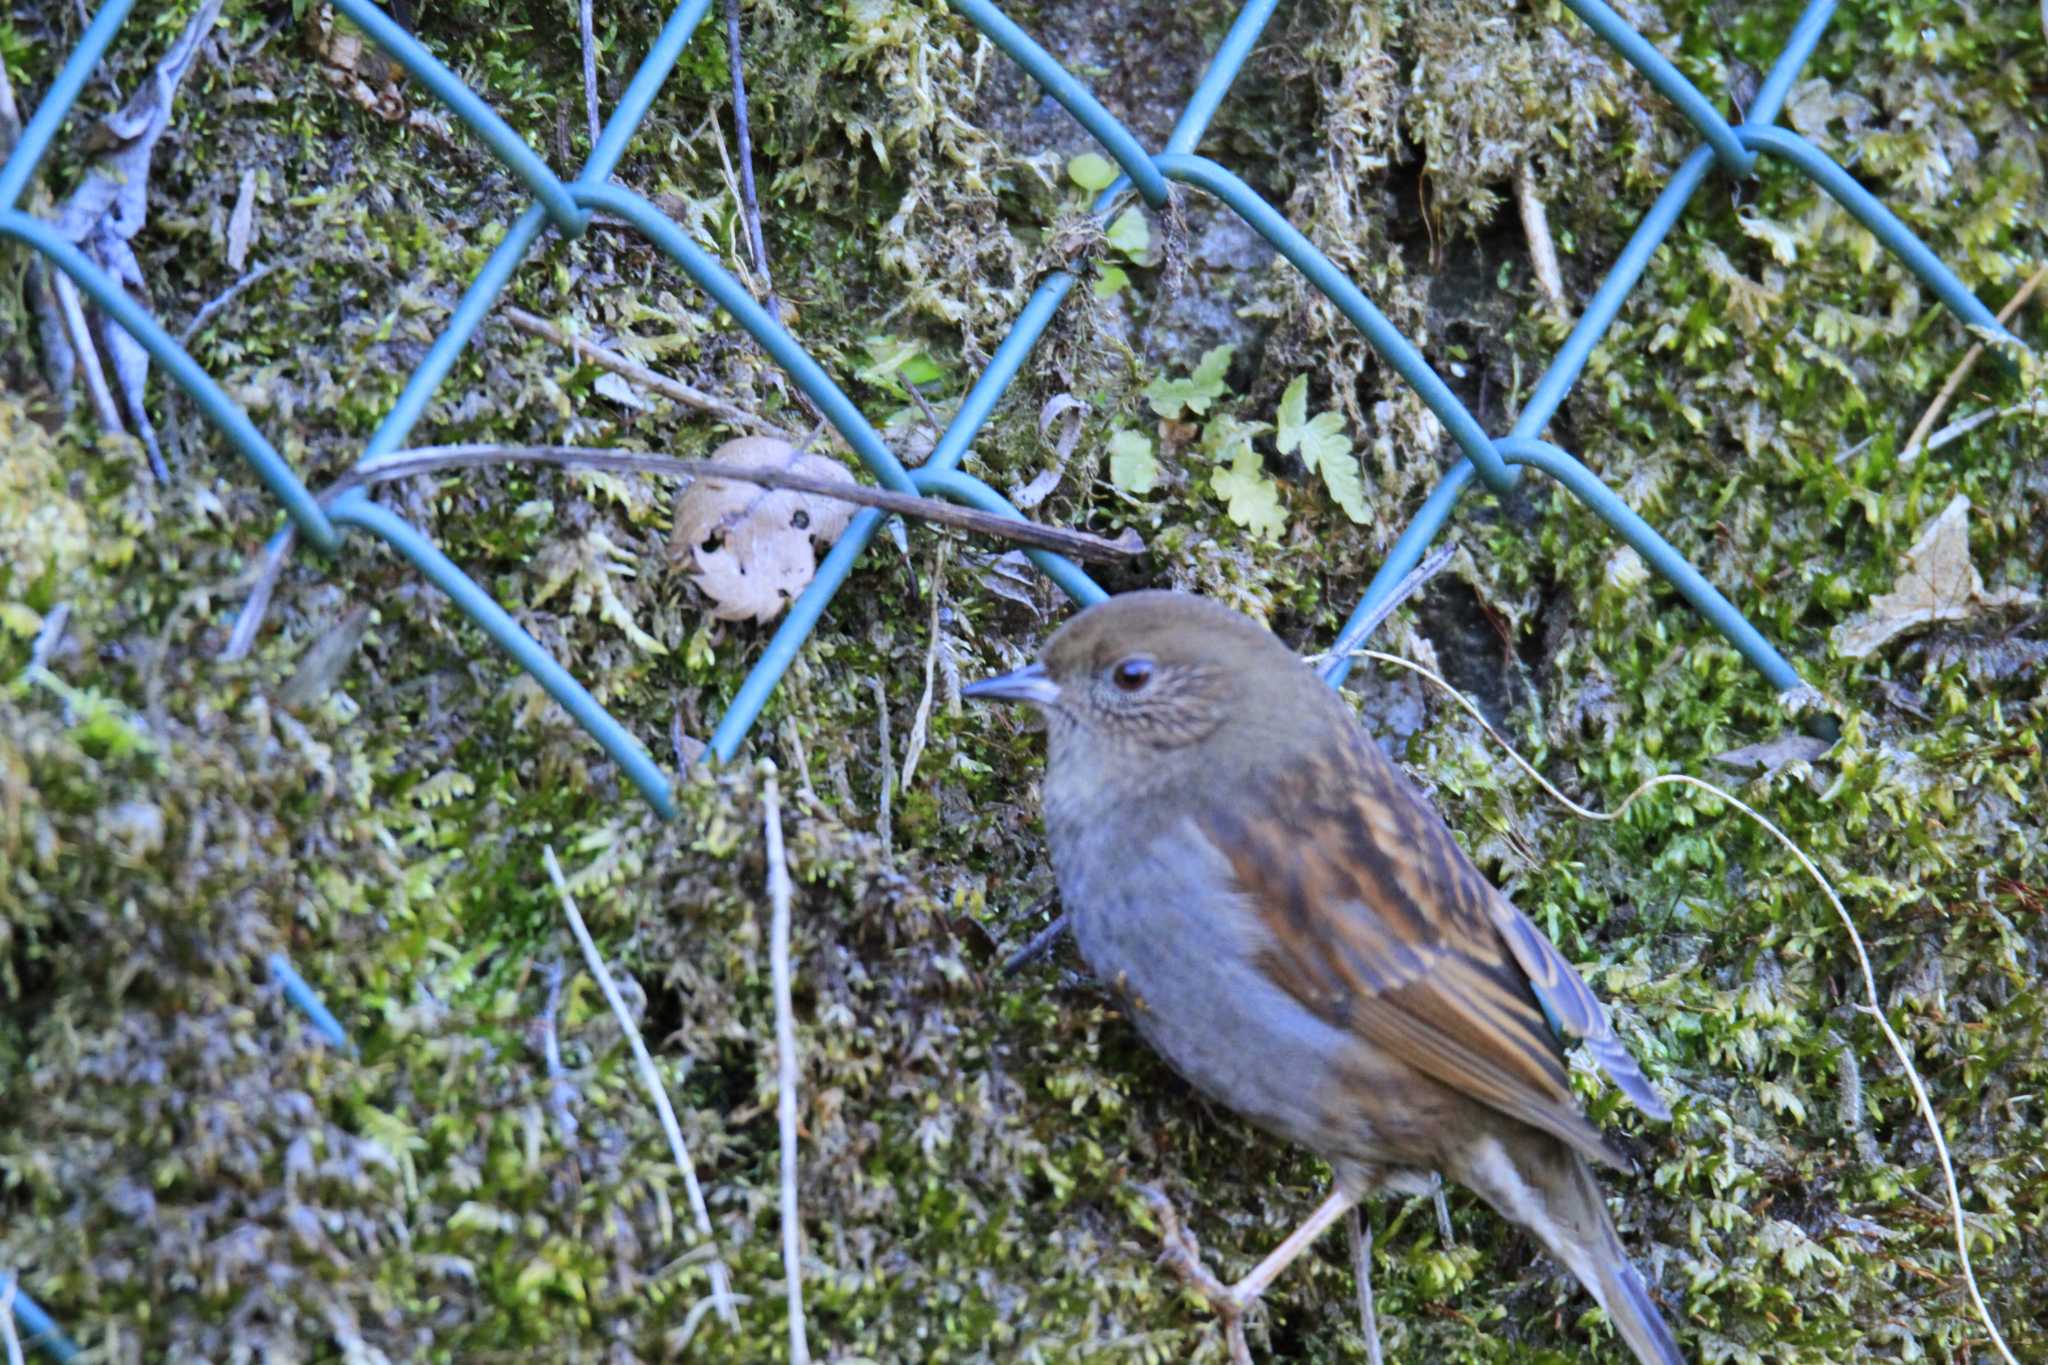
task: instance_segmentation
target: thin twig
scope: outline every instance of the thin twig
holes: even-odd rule
[[[636,1063],[639,1076],[655,1107],[673,1157],[684,1178],[690,1206],[700,1234],[714,1250],[710,1266],[711,1293],[727,1326],[737,1327],[727,1268],[715,1252],[716,1236],[700,1186],[671,1103],[650,1054],[576,906],[551,845],[543,848],[545,866],[561,901],[567,919],[591,973],[623,1031]]]
[[[1909,463],[1922,453],[1922,444],[1984,351],[1984,342],[1974,342],[1953,369],[1909,437],[1899,456],[1901,463]],[[2034,273],[1997,314],[1997,320],[2001,327],[2025,304],[2048,277],[2048,264],[2044,264]]]
[[[1069,927],[1067,914],[1063,911],[1004,962],[1000,974],[1005,977],[1011,976],[1036,959],[1047,954]]]
[[[579,1128],[572,1106],[576,1088],[563,1067],[559,1046],[558,1019],[564,974],[564,967],[558,958],[551,958],[544,970],[546,995],[539,1021],[543,1058],[548,1081],[547,1108],[554,1121],[558,1136],[565,1142],[573,1140]]]
[[[272,544],[268,546],[248,598],[220,657],[224,661],[234,661],[245,657],[252,649],[284,565],[289,561],[296,535],[296,524],[288,522]]]
[[[49,274],[50,284],[57,298],[62,325],[77,359],[78,371],[92,400],[100,427],[115,433],[126,434],[127,429],[108,383],[97,343],[88,324],[76,286],[69,276],[53,269]]]
[[[871,681],[878,713],[878,723],[881,754],[880,766],[881,776],[877,827],[884,861],[889,861],[892,856],[892,820],[893,782],[895,775],[888,700],[881,677],[876,676]]]
[[[1360,645],[1406,600],[1443,570],[1455,554],[1455,543],[1439,547],[1400,580],[1376,609],[1342,632],[1327,655],[1321,671],[1326,680],[1337,665],[1351,658]]]
[[[516,307],[506,307],[501,314],[514,327],[568,349],[595,364],[682,405],[702,411],[721,420],[761,434],[794,441],[795,434],[729,402],[662,375],[584,337],[570,335],[544,319]]]
[[[1535,182],[1533,168],[1524,163],[1517,171],[1514,183],[1518,211],[1528,244],[1534,276],[1547,301],[1555,308],[1563,310],[1566,304],[1566,296],[1560,267],[1547,216],[1547,209]]]
[[[940,419],[932,406],[922,393],[920,387],[906,376],[899,373],[896,377],[911,397],[931,427],[936,435],[943,435],[947,426]]]
[[[629,451],[575,446],[476,444],[404,448],[361,462],[322,495],[327,501],[350,488],[445,470],[519,463],[547,463],[687,479],[712,477],[798,491],[877,508],[1095,562],[1122,562],[1144,551],[1136,539],[1114,542],[1088,533],[1059,528],[872,486],[817,477],[793,471],[734,465],[704,460],[684,460]]]
[[[767,850],[767,890],[771,903],[771,968],[776,1020],[782,1247],[788,1298],[788,1325],[791,1365],[807,1365],[810,1360],[802,1298],[801,1237],[797,1171],[797,1091],[798,1077],[790,953],[792,891],[784,847],[776,769],[771,761],[764,761],[764,821]]]
[[[923,689],[914,714],[902,769],[900,789],[907,792],[911,789],[918,764],[927,743],[930,717],[935,687],[938,659],[943,639],[940,615],[943,576],[945,571],[950,542],[941,538],[933,566],[930,606],[930,637],[925,662]]]
[[[277,269],[281,262],[272,261],[249,271],[204,305],[194,316],[177,337],[180,347],[188,346],[194,336],[237,297]]]
[[[727,46],[734,107],[738,163],[743,211],[749,233],[754,269],[764,296],[762,302],[771,319],[779,323],[779,302],[774,294],[756,192],[741,43],[739,0],[726,0]]]
[[[2019,415],[2048,416],[2048,400],[2035,399],[2021,402],[2002,409],[1990,408],[1982,409],[1947,424],[1927,438],[1923,446],[1904,453],[1908,455],[1928,454],[1956,441],[1976,429],[1992,421]]]
[[[1740,811],[1786,849],[1815,883],[1837,915],[1856,953],[1868,1003],[1862,1010],[1875,1021],[1903,1069],[1939,1159],[1963,1276],[1978,1317],[2006,1365],[2018,1365],[1983,1298],[1972,1266],[1958,1181],[1941,1125],[1910,1052],[1886,1018],[1875,979],[1874,970],[1861,934],[1827,878],[1793,840],[1760,812],[1713,784],[1686,774],[1659,774],[1639,784],[1612,812],[1600,813],[1577,803],[1549,782],[1500,735],[1471,701],[1435,672],[1414,661],[1373,650],[1359,650],[1356,655],[1408,669],[1435,684],[1463,708],[1529,777],[1550,796],[1580,818],[1597,822],[1619,822],[1638,799],[1658,786],[1679,785],[1702,790]]]
[[[591,146],[593,151],[602,134],[597,81],[596,52],[592,0],[579,0],[579,20],[585,100]]]

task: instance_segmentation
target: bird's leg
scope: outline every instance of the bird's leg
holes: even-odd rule
[[[1171,1202],[1160,1190],[1148,1185],[1134,1184],[1132,1188],[1147,1201],[1160,1225],[1162,1258],[1189,1287],[1207,1301],[1222,1320],[1233,1365],[1251,1365],[1251,1359],[1242,1324],[1242,1308],[1233,1303],[1230,1290],[1205,1266],[1195,1239],[1183,1226]]]
[[[1378,1335],[1371,1280],[1371,1254],[1373,1239],[1371,1226],[1355,1204],[1348,1212],[1347,1229],[1361,1314],[1362,1328],[1367,1348],[1369,1365],[1384,1365]]]
[[[1290,1235],[1241,1280],[1227,1287],[1203,1264],[1198,1247],[1161,1191],[1143,1185],[1135,1187],[1151,1206],[1160,1223],[1165,1259],[1187,1284],[1209,1303],[1223,1322],[1233,1365],[1249,1365],[1250,1356],[1243,1332],[1243,1317],[1247,1308],[1336,1221],[1356,1205],[1360,1197],[1339,1187]]]

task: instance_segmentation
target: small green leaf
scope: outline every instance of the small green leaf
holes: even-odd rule
[[[1109,244],[1127,257],[1135,259],[1142,256],[1149,248],[1151,241],[1149,227],[1142,213],[1134,207],[1126,210],[1111,223],[1105,235]]]
[[[1285,527],[1285,513],[1281,503],[1277,484],[1265,474],[1260,457],[1248,444],[1239,445],[1235,461],[1228,467],[1211,475],[1211,489],[1225,502],[1227,514],[1233,522],[1264,538],[1276,538]]]
[[[1321,459],[1320,470],[1325,486],[1331,497],[1354,523],[1366,524],[1369,518],[1360,466],[1346,441],[1341,452],[1327,454]]]
[[[867,337],[864,342],[871,363],[856,370],[856,377],[865,382],[899,392],[898,376],[921,386],[943,378],[945,373],[924,351],[920,342],[891,335],[880,335]]]
[[[1070,179],[1084,190],[1094,193],[1104,190],[1115,180],[1117,172],[1113,163],[1097,153],[1085,153],[1071,158],[1067,165],[1067,171]]]
[[[1283,393],[1277,417],[1276,446],[1282,454],[1297,452],[1310,471],[1320,473],[1331,497],[1355,523],[1367,521],[1362,472],[1352,453],[1352,444],[1345,435],[1342,415],[1329,410],[1308,419],[1306,410],[1307,376],[1295,378]]]
[[[1157,483],[1158,469],[1152,440],[1138,431],[1120,430],[1111,437],[1109,444],[1110,455],[1109,466],[1111,479],[1118,488],[1130,494],[1143,495],[1153,491]]]
[[[1092,286],[1093,295],[1097,298],[1109,298],[1129,286],[1129,276],[1120,266],[1104,264],[1098,267],[1097,277]]]
[[[1292,453],[1300,440],[1302,428],[1306,425],[1307,375],[1295,377],[1283,393],[1277,416],[1276,445],[1281,454]]]
[[[1326,471],[1329,462],[1349,456],[1352,449],[1351,442],[1343,433],[1343,418],[1336,411],[1326,411],[1315,416],[1300,431],[1298,441],[1300,454],[1305,464],[1313,470]]]
[[[1184,410],[1198,415],[1206,413],[1213,402],[1227,392],[1224,377],[1234,353],[1234,346],[1223,345],[1206,352],[1192,376],[1183,379],[1161,378],[1148,385],[1144,392],[1149,403],[1159,415],[1170,418],[1179,417]]]

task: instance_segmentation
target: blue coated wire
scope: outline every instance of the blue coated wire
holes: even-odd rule
[[[1804,139],[1781,128],[1743,128],[1740,135],[1746,144],[1791,162],[1860,221],[1961,319],[2013,344],[2021,344],[1904,223],[1835,162]]]
[[[1530,396],[1512,429],[1515,436],[1530,438],[1540,436],[1645,272],[1654,252],[1675,225],[1714,161],[1714,149],[1708,145],[1691,154],[1656,199]],[[1791,88],[1825,32],[1837,0],[1811,0],[1750,106],[1747,126],[1760,127],[1774,123]]]
[[[614,184],[578,186],[578,201],[622,216],[655,246],[666,254],[738,321],[816,404],[864,463],[884,484],[901,492],[916,492],[908,473],[859,410],[810,354],[729,274],[658,208],[636,193]]]
[[[1611,326],[1661,244],[1704,179],[1715,158],[1712,146],[1703,146],[1688,157],[1645,216],[1518,415],[1511,434],[1518,438],[1537,438],[1575,384],[1591,354]],[[1471,480],[1470,464],[1462,464],[1447,475],[1407,527],[1344,627],[1369,615],[1421,559]],[[1793,84],[1823,36],[1836,8],[1835,0],[1811,0],[1749,107],[1747,128],[1774,123]],[[1328,672],[1340,682],[1352,663],[1349,659],[1333,661]]]
[[[297,524],[301,532],[322,549],[332,549],[338,542],[338,534],[307,487],[244,413],[150,314],[135,303],[107,276],[48,223],[15,210],[0,211],[0,238],[13,238],[33,248],[73,280],[105,312],[132,337],[195,402],[232,443]]]
[[[918,491],[928,496],[937,496],[1014,520],[1024,520],[1023,514],[998,492],[983,481],[957,469],[937,469],[928,464],[911,473]],[[1085,607],[1106,600],[1109,595],[1070,559],[1042,549],[1026,549],[1024,553],[1059,587],[1079,605]]]
[[[1739,177],[1746,177],[1754,166],[1755,154],[1747,150],[1721,114],[1678,69],[1602,0],[1564,0],[1568,8],[1635,66],[1659,92],[1672,101],[1709,143],[1725,170]]]
[[[273,952],[267,962],[270,972],[288,1001],[305,1015],[319,1035],[333,1047],[351,1053],[355,1050],[343,1026],[315,991],[296,970],[283,952]]]
[[[464,293],[446,325],[368,441],[359,462],[401,448],[530,249],[547,220],[546,210],[536,204],[525,211],[513,224]],[[608,178],[621,159],[633,135],[710,6],[711,0],[686,0],[671,15],[609,117],[577,183],[594,183]],[[266,546],[266,554],[275,561],[286,551],[282,532]],[[254,608],[254,601],[243,606],[244,613]]]
[[[60,1362],[70,1362],[78,1356],[79,1350],[62,1332],[54,1321],[34,1300],[21,1290],[18,1278],[10,1271],[0,1271],[0,1290],[11,1282],[14,1287],[13,1316],[20,1325],[23,1346],[38,1347]]]
[[[1241,9],[1171,131],[1163,149],[1168,155],[1193,153],[1276,8],[1279,0],[1252,0]]]
[[[1732,126],[1685,77],[1602,0],[1566,0],[1567,6],[1646,77],[1707,140],[1665,187],[1524,406],[1510,437],[1491,438],[1415,349],[1324,255],[1230,171],[1193,153],[1278,3],[1252,0],[1239,13],[1157,159],[1089,91],[990,0],[949,0],[1079,120],[1125,172],[1093,205],[1102,222],[1131,187],[1152,207],[1167,203],[1172,179],[1215,193],[1324,291],[1436,413],[1463,451],[1396,542],[1351,619],[1363,617],[1416,564],[1474,479],[1505,492],[1525,464],[1551,475],[1607,522],[1781,690],[1798,685],[1798,674],[1724,596],[1575,457],[1540,436],[1713,163],[1748,175],[1761,151],[1785,159],[1841,203],[1965,322],[2015,340],[1903,222],[1811,143],[1773,125],[1790,89],[1827,28],[1835,0],[1809,2],[1741,126]],[[400,448],[546,225],[576,236],[600,207],[631,221],[737,320],[818,404],[883,484],[954,499],[1005,516],[1021,516],[995,489],[957,468],[1077,280],[1071,272],[1054,271],[1041,282],[920,470],[907,472],[831,377],[714,260],[640,196],[607,183],[711,2],[686,0],[671,15],[600,134],[577,181],[567,184],[482,100],[369,0],[335,3],[477,134],[537,199],[509,228],[363,452],[366,459]],[[243,413],[159,326],[53,227],[16,209],[55,135],[131,9],[134,0],[106,0],[55,78],[0,171],[0,237],[20,241],[64,271],[178,383],[225,434],[315,547],[334,551],[345,527],[361,527],[398,550],[562,704],[664,816],[676,813],[667,778],[633,737],[430,539],[353,487],[323,506]],[[712,739],[721,760],[731,756],[886,515],[868,508],[855,517],[746,679]],[[346,1031],[281,952],[268,963],[284,994],[335,1047],[349,1047]],[[78,1353],[40,1306],[18,1293],[13,1307],[30,1343],[65,1361]],[[1071,560],[1032,549],[1030,558],[1083,606],[1105,593]],[[1329,676],[1340,681],[1350,661],[1335,660]]]
[[[499,243],[461,299],[443,331],[410,377],[401,395],[364,448],[363,459],[373,458],[403,447],[430,402],[525,257],[548,217],[538,204],[525,211]],[[610,178],[629,142],[711,4],[711,0],[689,0],[672,14],[607,121],[576,185],[585,187]]]
[[[559,229],[571,237],[580,235],[589,217],[578,209],[561,179],[501,117],[413,36],[369,0],[333,0],[334,4],[477,134],[520,180],[524,182]]]
[[[1141,144],[1105,108],[1089,88],[1066,71],[1054,58],[989,0],[947,0],[1019,64],[1097,140],[1124,171],[1148,205],[1162,208],[1169,196],[1169,186]]]
[[[60,125],[68,114],[90,74],[97,67],[133,5],[134,0],[108,0],[96,14],[30,118],[0,172],[0,211],[15,208]]]
[[[1339,638],[1370,613],[1420,562],[1477,472],[1469,459],[1460,459],[1444,476],[1409,523],[1370,582],[1359,604],[1338,632]],[[1354,663],[1350,657],[1334,658],[1324,668],[1324,677],[1334,686],[1341,685]]]
[[[454,601],[455,605],[534,678],[608,752],[642,794],[666,818],[676,813],[667,775],[590,693],[495,601],[449,559],[433,541],[392,512],[365,498],[338,498],[330,508],[335,521],[367,530],[400,552]]]
[[[1504,457],[1537,468],[1557,479],[1599,516],[1654,569],[1664,577],[1782,692],[1802,686],[1799,674],[1713,585],[1583,464],[1562,449],[1547,442],[1507,436],[1498,443]]]
[[[885,518],[877,511],[859,513],[822,561],[811,583],[801,592],[724,713],[708,747],[722,762],[732,759],[776,687]],[[954,469],[1030,355],[1077,279],[1071,272],[1054,271],[1038,284],[1004,339],[963,400],[922,470]],[[1278,0],[1254,0],[1239,13],[1168,140],[1169,150],[1182,151],[1196,146],[1273,11]],[[1122,176],[1095,199],[1094,213],[1105,222],[1116,200],[1130,185]]]
[[[1159,166],[1171,179],[1195,185],[1217,196],[1266,239],[1339,307],[1373,347],[1419,394],[1471,460],[1489,487],[1502,494],[1513,487],[1518,476],[1504,462],[1484,429],[1417,350],[1324,254],[1237,176],[1206,158],[1177,154],[1159,157]]]

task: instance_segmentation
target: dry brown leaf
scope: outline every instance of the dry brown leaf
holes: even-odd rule
[[[1959,494],[1921,530],[1891,591],[1873,597],[1869,611],[1839,626],[1835,632],[1835,646],[1843,657],[1863,658],[1905,631],[1936,622],[1960,620],[1981,609],[2029,605],[2039,600],[2036,594],[2014,586],[1987,593],[1982,579],[1970,559],[1968,537],[1969,498]]]
[[[707,477],[694,481],[677,499],[669,552],[671,562],[687,565],[693,579],[712,601],[712,614],[719,619],[772,621],[816,574],[815,544],[827,546],[843,532],[856,510],[852,504],[818,495]],[[789,442],[767,437],[747,437],[729,441],[709,457],[719,464],[787,471],[852,483],[852,475],[835,461],[815,453],[799,453]]]
[[[1815,762],[1833,746],[1827,740],[1801,734],[1787,734],[1772,740],[1722,753],[1715,758],[1717,763],[1739,770],[1756,770],[1768,775],[1793,762]]]

